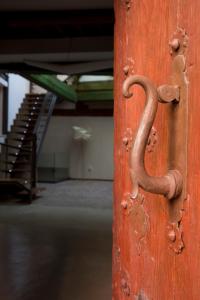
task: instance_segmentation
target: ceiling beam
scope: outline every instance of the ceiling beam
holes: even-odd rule
[[[24,74],[24,76],[28,76],[30,74],[56,74],[47,70],[45,71],[35,67],[26,65],[25,63],[8,63],[4,64],[0,63],[0,72],[3,73],[17,73]],[[88,72],[83,75],[104,75],[113,76],[113,69],[107,69],[105,70],[101,70],[92,72]]]
[[[79,81],[76,85],[76,88],[77,92],[91,91],[99,90],[97,91],[104,90],[113,90],[114,85],[113,84],[113,80],[109,79],[111,80],[101,81],[94,81],[86,82],[88,81],[82,82]]]
[[[0,55],[17,54],[38,54],[47,53],[51,54],[56,53],[66,53],[66,60],[70,59],[71,53],[100,52],[113,52],[113,37],[103,36],[99,37],[95,36],[92,37],[87,36],[83,37],[75,37],[59,39],[4,39],[0,39]]]
[[[112,69],[113,67],[113,60],[106,60],[104,61],[98,61],[82,63],[67,64],[58,65],[60,64],[54,64],[46,63],[31,61],[25,61],[26,64],[35,67],[39,68],[43,70],[47,70],[53,72],[57,74],[65,74],[69,75],[84,74],[91,72],[102,70]]]
[[[57,38],[62,37],[94,36],[94,35],[101,36],[105,35],[108,36],[112,36],[114,27],[114,13],[113,9],[92,9],[90,10],[71,10],[39,11],[35,12],[31,11],[5,12],[0,11],[0,26],[1,24],[0,38],[10,39],[31,38],[44,38],[53,37]]]
[[[40,25],[47,24],[47,25],[56,24],[68,24],[66,25],[75,24],[88,24],[93,23],[95,24],[100,23],[104,24],[105,23],[109,24],[114,22],[114,12],[113,8],[107,8],[103,9],[93,9],[85,10],[81,9],[75,10],[60,10],[56,9],[53,11],[45,10],[29,11],[31,10],[7,11],[0,11],[1,22],[6,21],[5,26],[9,27],[11,25],[15,25],[20,27],[28,25],[36,24],[38,20]],[[0,6],[1,8],[1,3]]]
[[[76,92],[73,87],[66,84],[59,80],[56,76],[52,75],[48,75],[42,74],[40,75],[32,74],[28,76],[21,75],[33,82],[34,82],[44,88],[54,93],[63,99],[64,99],[70,102],[77,102],[77,96]]]
[[[0,10],[3,11],[21,11],[23,10],[36,11],[40,10],[46,12],[47,10],[50,11],[54,11],[59,9],[62,10],[78,10],[99,9],[112,8],[113,6],[113,1],[111,0],[103,0],[99,1],[93,0],[94,1],[88,0],[81,1],[79,0],[67,0],[69,1],[59,0],[56,1],[52,0],[41,0],[43,1],[25,0],[15,1],[11,0],[7,0],[5,1],[0,1]]]
[[[87,102],[100,101],[113,101],[113,90],[104,90],[106,91],[99,90],[101,91],[92,91],[78,92],[78,101],[83,102],[83,101]]]

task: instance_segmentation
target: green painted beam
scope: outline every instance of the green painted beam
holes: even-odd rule
[[[86,82],[79,82],[75,87],[75,89],[78,91],[76,92],[87,91],[92,91],[97,90],[95,91],[109,90],[113,91],[113,80],[108,80],[110,81],[102,81]]]
[[[39,74],[31,74],[29,77],[29,79],[42,87],[54,93],[60,97],[68,101],[73,102],[77,102],[77,94],[73,87],[69,86],[65,83],[59,80],[55,75]]]
[[[80,82],[76,85],[76,89],[78,97],[78,101],[113,101],[113,80],[108,80],[110,81],[105,81],[85,82]]]
[[[39,85],[40,86],[54,93],[67,101],[73,102],[82,101],[113,101],[113,80],[107,81],[85,82],[79,83],[73,86],[70,86],[58,79],[55,75],[43,74],[38,74],[24,75],[23,73],[22,77],[23,76]]]
[[[105,90],[103,91],[92,91],[82,92],[78,92],[78,101],[113,101],[113,90]]]

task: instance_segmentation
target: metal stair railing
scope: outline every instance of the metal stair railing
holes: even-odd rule
[[[38,159],[41,149],[47,130],[50,119],[52,115],[53,111],[57,98],[57,97],[55,94],[48,92],[45,97],[43,103],[37,120],[35,126],[33,133],[34,134],[36,135],[37,144],[36,151],[36,156]]]

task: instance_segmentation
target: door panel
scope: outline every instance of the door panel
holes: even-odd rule
[[[198,24],[200,12],[200,2],[196,0],[170,1],[155,0],[149,1],[139,0],[129,1],[115,0],[115,140],[115,174],[113,242],[113,300],[130,299],[200,299],[200,217],[200,207],[198,199],[200,199],[200,137],[199,133],[200,125],[199,113],[200,109],[200,102],[198,98],[200,91],[200,28]],[[132,185],[130,178],[130,158],[131,148],[144,107],[145,97],[144,93],[140,87],[134,86],[132,90],[134,95],[129,99],[124,98],[122,91],[123,83],[127,77],[133,74],[145,75],[157,86],[170,82],[171,70],[173,59],[169,43],[177,34],[189,40],[185,48],[187,78],[189,83],[188,106],[188,125],[187,150],[188,161],[187,166],[187,192],[182,213],[182,218],[178,225],[178,230],[175,234],[175,241],[170,236],[172,225],[169,221],[169,201],[163,196],[152,194],[139,189],[141,196],[133,201],[130,200]],[[155,132],[152,143],[146,152],[145,160],[148,171],[151,175],[164,175],[168,167],[169,144],[170,140],[169,122],[171,117],[170,106],[159,104],[156,119],[154,125]],[[178,241],[182,248],[178,254],[174,250],[174,244]]]

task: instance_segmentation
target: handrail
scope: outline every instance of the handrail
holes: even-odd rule
[[[35,134],[37,138],[37,150],[36,148],[37,157],[38,157],[43,143],[48,126],[54,107],[57,99],[57,96],[52,93],[48,92],[46,95],[41,108],[40,113],[36,122],[34,129],[33,134]],[[42,130],[41,129],[40,131],[41,127],[43,127]],[[44,121],[44,124],[41,123]],[[44,126],[44,127],[42,126],[43,124]]]

